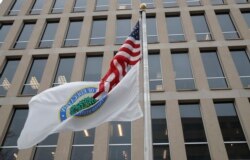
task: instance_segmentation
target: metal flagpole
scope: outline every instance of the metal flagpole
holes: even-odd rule
[[[140,10],[141,18],[141,29],[142,37],[141,35],[142,43],[143,62],[143,66],[144,84],[144,160],[151,160],[153,159],[152,148],[152,133],[151,126],[150,103],[150,99],[149,80],[148,57],[147,42],[146,23],[146,14],[145,10],[146,8],[146,4],[144,3],[143,2],[140,6],[141,12]]]

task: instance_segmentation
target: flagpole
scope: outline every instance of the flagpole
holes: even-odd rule
[[[147,40],[146,25],[146,11],[145,13],[146,8],[146,4],[144,3],[143,2],[140,6],[141,22],[141,31],[142,35],[141,37],[142,45],[143,61],[143,65],[144,85],[144,160],[151,160],[153,159],[152,148],[152,132],[151,121],[150,98],[149,81],[149,77],[148,58]]]

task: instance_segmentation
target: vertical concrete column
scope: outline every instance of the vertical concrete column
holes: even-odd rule
[[[32,55],[23,55],[21,60],[19,64],[15,74],[13,78],[11,87],[10,88],[7,93],[7,96],[13,97],[17,96],[20,92],[21,88],[22,88],[26,77],[28,72],[29,72],[29,68],[32,62]]]
[[[6,59],[6,57],[2,56],[0,58],[0,73],[2,73],[2,71],[3,71]]]
[[[132,158],[130,159],[137,160],[144,160],[144,122],[142,117],[141,119],[139,119],[130,123],[132,123],[132,145],[131,149],[132,153],[131,152]],[[142,104],[141,106],[143,106]]]
[[[187,11],[183,10],[182,12],[181,10],[181,15],[180,15],[182,23],[183,23],[183,28],[186,40],[190,42],[192,42],[196,41],[196,38],[192,23],[192,22],[189,11]]]
[[[84,17],[83,26],[82,24],[81,34],[79,42],[79,45],[77,46],[82,47],[88,46],[89,42],[89,39],[91,35],[92,27],[92,21],[93,17],[88,15],[85,15]]]
[[[113,52],[109,51],[105,51],[107,52],[104,52],[103,56],[102,69],[102,73],[101,77],[105,76],[105,75],[108,70],[110,66],[109,65],[111,61],[114,56]]]
[[[9,33],[5,39],[5,41],[1,48],[3,50],[7,50],[11,48],[12,48],[13,45],[15,40],[17,39],[18,34],[20,31],[21,27],[23,24],[23,20],[19,19],[17,20],[15,20],[12,26],[9,31]]]
[[[168,100],[167,102],[166,100],[167,114],[167,118],[168,134],[170,145],[170,149],[171,159],[176,160],[186,160],[186,154],[184,141],[182,127],[181,119],[179,109],[178,101],[176,100]]]
[[[242,128],[244,132],[246,140],[247,140],[248,146],[250,146],[250,124],[249,126],[250,118],[250,103],[247,97],[240,97],[235,99],[236,106],[235,107],[239,118],[242,126]]]
[[[221,134],[220,128],[216,113],[212,99],[201,99],[200,102],[200,108],[203,122],[206,135],[208,143],[211,159],[217,160],[226,160],[228,159],[226,150],[224,144],[223,138]]]
[[[87,2],[86,6],[87,4],[86,9],[86,13],[89,13],[94,11],[95,7],[95,0],[90,0],[92,1],[87,1]]]
[[[155,0],[153,1],[155,5],[156,6],[154,7],[158,9],[163,8],[163,1],[161,0]]]
[[[84,70],[85,66],[86,62],[85,64],[86,58],[86,53],[76,53],[75,60],[73,67],[71,78],[71,80],[72,82],[77,81],[82,81],[83,77]]]
[[[209,25],[210,30],[212,34],[212,36],[215,40],[219,41],[223,41],[224,39],[224,37],[221,29],[217,18],[215,13],[213,9],[207,9],[209,10],[205,10],[205,13],[208,25]]]
[[[185,0],[177,0],[178,4],[179,4],[180,10],[181,10],[186,7],[187,7],[187,4]]]
[[[17,160],[31,160],[34,154],[36,148],[34,147],[27,149],[19,150],[18,155],[18,156]]]
[[[109,0],[108,4],[109,6],[108,10],[112,12],[112,11],[116,11],[117,5],[116,1],[117,2],[116,0]]]
[[[65,2],[64,12],[62,13],[71,13],[74,5],[75,4],[75,0],[68,0],[70,1],[65,1]]]
[[[107,160],[108,158],[109,135],[109,123],[104,123],[96,128],[95,134],[94,149],[93,160]]]
[[[5,135],[7,131],[9,124],[11,120],[12,115],[14,110],[13,111],[13,106],[9,105],[4,105],[0,107],[0,114],[1,112],[0,121],[0,144],[2,144],[5,137]]]
[[[54,0],[45,0],[41,14],[41,15],[45,15],[49,13],[50,13]]]
[[[107,46],[113,45],[115,41],[116,29],[116,18],[115,14],[109,14],[107,18],[106,26],[106,30],[105,33],[106,33],[105,37],[106,37],[105,41],[105,45],[109,45]]]
[[[34,0],[27,0],[23,2],[21,9],[19,13],[19,15],[25,15],[29,13],[31,6],[32,5]]]
[[[10,9],[12,4],[13,4],[13,0],[3,0],[3,1],[0,6],[0,16],[4,16],[4,15],[8,14],[8,13]]]
[[[156,23],[157,29],[158,39],[160,43],[168,43],[168,36],[166,24],[166,19],[165,12],[157,12],[156,15]]]
[[[55,53],[51,54],[50,54],[47,60],[46,66],[45,66],[42,78],[40,82],[40,87],[39,85],[38,93],[39,93],[45,90],[46,89],[50,88],[52,84],[54,79],[53,79],[56,72],[56,70],[59,58],[59,54]],[[44,76],[45,75],[47,76]]]
[[[56,150],[55,155],[55,160],[68,160],[70,158],[70,154],[72,145],[73,136],[73,132],[67,132],[63,133],[60,133],[59,136]]]
[[[202,0],[202,4],[205,6],[207,6],[211,4],[211,1],[209,0]]]
[[[236,29],[241,33],[239,33],[242,38],[245,39],[250,39],[250,35],[249,31],[248,26],[241,12],[238,8],[233,8],[229,11],[231,11],[231,14],[232,18],[235,23]]]
[[[63,44],[65,36],[67,32],[68,25],[67,25],[69,22],[69,18],[67,17],[63,17],[59,20],[61,21],[59,22],[57,30],[54,41],[52,49],[53,48],[61,48],[61,47]]]
[[[44,28],[46,24],[46,19],[38,19],[33,29],[33,31],[30,37],[27,47],[27,49],[33,49],[38,47],[42,34]]]
[[[203,65],[200,53],[199,48],[190,48],[189,50],[190,60],[193,72],[194,79],[195,79],[196,86],[198,90],[209,90],[209,88],[207,80],[205,71]],[[201,67],[196,67],[196,66],[200,66]]]
[[[226,76],[229,83],[229,86],[233,89],[238,89],[242,88],[241,81],[239,77],[238,73],[235,67],[235,65],[231,56],[231,54],[228,48],[229,47],[223,46],[225,47],[219,47],[217,52],[219,57],[221,60],[221,65],[224,71],[225,76]]]
[[[161,68],[162,70],[163,84],[163,88],[166,90],[164,91],[170,92],[174,92],[176,91],[175,82],[175,73],[173,67],[171,55],[171,51],[168,49],[162,49],[161,48],[160,53],[161,66],[166,66]]]

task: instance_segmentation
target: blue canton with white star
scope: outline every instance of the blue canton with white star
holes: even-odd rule
[[[134,38],[136,40],[140,40],[139,31],[139,21],[138,21],[134,28],[132,32],[129,36]]]

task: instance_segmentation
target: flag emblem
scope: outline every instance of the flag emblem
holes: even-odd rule
[[[95,112],[102,107],[108,96],[106,95],[108,94],[102,94],[102,96],[97,100],[91,97],[93,97],[93,96],[96,92],[98,88],[97,86],[95,87],[86,87],[82,89],[79,90],[72,95],[67,103],[61,107],[59,114],[60,114],[60,120],[61,122],[72,116],[81,117],[87,116]]]

